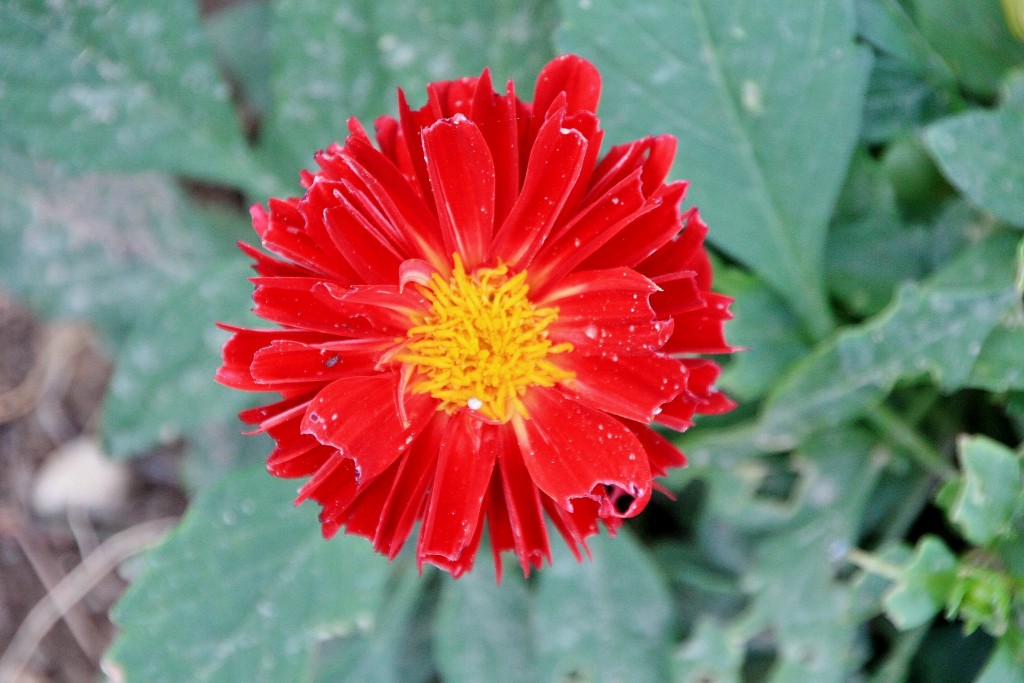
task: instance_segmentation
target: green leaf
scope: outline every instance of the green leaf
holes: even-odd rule
[[[726,287],[720,277],[717,285],[735,300],[730,309],[734,317],[726,324],[726,336],[732,344],[746,349],[731,358],[719,380],[720,386],[739,399],[750,401],[761,397],[769,390],[788,367],[806,355],[809,349],[799,332],[799,325],[782,300],[760,280],[750,276],[738,275],[734,286]]]
[[[882,598],[887,615],[899,629],[908,630],[926,623],[943,609],[955,583],[957,559],[937,537],[927,536],[920,541],[909,563],[902,571],[900,581]]]
[[[538,680],[535,662],[531,624],[531,600],[518,566],[510,567],[498,585],[490,557],[482,556],[473,571],[457,581],[446,580],[435,623],[435,653],[440,670],[446,683],[531,683]]]
[[[314,680],[319,683],[428,683],[434,675],[433,661],[430,650],[430,627],[436,595],[433,584],[418,573],[410,556],[404,555],[397,560],[400,564],[387,591],[387,599],[379,605],[375,628],[356,637],[330,643],[324,649],[321,665]]]
[[[983,389],[994,392],[1002,392],[1024,389],[1024,325],[1019,321],[1013,321],[996,327],[984,342],[979,356],[966,383],[970,387]]]
[[[108,452],[116,457],[139,454],[159,444],[168,443],[199,430],[209,422],[219,421],[239,427],[234,414],[256,403],[252,394],[229,389],[214,382],[213,378],[220,361],[221,349],[229,334],[214,327],[214,321],[238,323],[245,319],[250,305],[247,279],[251,273],[245,259],[239,258],[219,263],[195,276],[192,280],[166,293],[162,301],[141,313],[136,325],[120,350],[104,405],[101,426]]]
[[[1024,47],[1009,32],[999,0],[974,0],[967,3],[962,0],[914,0],[917,20],[922,32],[932,46],[945,60],[965,87],[978,95],[990,97],[996,93],[1000,79],[1008,69],[1024,61]]]
[[[1015,655],[1010,636],[1005,636],[999,639],[993,652],[981,673],[974,683],[1024,683],[1024,667],[1018,656]]]
[[[411,104],[423,99],[424,86],[430,81],[475,76],[489,65],[500,88],[506,78],[517,78],[517,93],[528,94],[539,69],[552,55],[550,36],[556,16],[550,0],[486,0],[478,3],[465,0],[442,3],[419,0],[408,2],[378,2],[374,0],[343,0],[334,4],[313,0],[279,0],[273,4],[271,75],[273,106],[264,137],[264,148],[285,180],[292,183],[299,169],[309,166],[314,152],[346,136],[346,121],[355,115],[368,128],[377,116],[396,112],[395,86],[407,88]]]
[[[241,89],[244,101],[259,114],[263,114],[270,108],[269,61],[269,35],[271,19],[271,9],[268,0],[248,0],[223,7],[205,19],[204,25],[211,49],[224,70]]]
[[[669,593],[652,561],[626,530],[620,530],[615,538],[600,535],[588,541],[593,557],[592,561],[576,562],[561,544],[553,544],[554,563],[541,573],[534,603],[537,661],[543,680],[582,680],[596,683],[618,681],[647,681],[654,683],[667,680],[669,665],[667,651],[668,627],[671,618]]]
[[[602,112],[604,125],[614,142],[665,132],[679,137],[679,161],[674,174],[692,179],[689,199],[700,207],[711,228],[710,240],[757,272],[793,306],[807,331],[821,337],[831,327],[822,278],[826,226],[857,138],[870,61],[868,50],[855,44],[852,0],[787,0],[767,4],[750,0],[695,0],[685,3],[663,0],[641,3],[622,13],[622,4],[608,0],[563,0],[564,23],[558,35],[559,48],[593,59],[605,78]]]
[[[863,138],[870,143],[882,142],[906,133],[948,111],[951,105],[960,101],[955,77],[941,56],[932,48],[897,0],[857,0],[858,33],[881,53],[875,62],[869,83],[865,105]]]
[[[891,56],[918,74],[944,87],[955,88],[955,77],[941,55],[932,47],[898,0],[858,0],[856,5],[858,30],[862,37],[884,53]]]
[[[949,512],[950,519],[958,525],[967,539],[976,545],[985,545],[1010,531],[1012,519],[1022,484],[1020,459],[1014,452],[997,442],[983,436],[962,438],[958,445],[958,457],[963,473],[963,483]]]
[[[854,326],[819,346],[807,360],[795,367],[768,398],[762,411],[758,441],[763,447],[784,450],[818,427],[835,425],[854,417],[869,405],[882,400],[898,380],[927,374],[945,391],[963,387],[969,380],[971,369],[987,336],[1019,299],[1014,276],[1017,237],[1006,232],[996,234],[971,248],[923,284],[909,284],[900,289],[894,302],[877,316],[863,324]]]
[[[745,648],[743,640],[713,621],[707,619],[699,621],[695,632],[677,652],[673,658],[673,682],[678,683],[740,683]]]
[[[948,180],[980,207],[1001,219],[1019,227],[1024,227],[1024,202],[1021,197],[1024,186],[1024,107],[1007,107],[992,111],[973,111],[937,122],[924,131],[924,141]]]
[[[127,176],[96,174],[67,179],[55,174],[51,165],[33,162],[0,148],[0,272],[3,285],[42,315],[89,319],[111,345],[118,346],[139,317],[163,299],[168,289],[191,278],[199,269],[235,250],[234,241],[239,235],[239,224],[211,220],[209,215],[195,210],[168,177],[154,174]]]
[[[387,562],[374,554],[367,541],[346,535],[325,542],[312,510],[292,507],[295,484],[270,478],[260,467],[236,472],[198,498],[176,531],[145,558],[146,570],[117,605],[112,616],[122,630],[107,657],[124,680],[158,682],[205,681],[309,681],[320,644],[330,638],[344,638],[371,631],[389,571]]]
[[[0,5],[0,104],[5,112],[0,142],[27,149],[31,155],[56,159],[68,171],[104,170],[135,171],[154,169],[203,178],[249,188],[262,186],[234,118],[227,86],[221,81],[208,51],[193,0],[146,0],[102,2],[43,3],[32,0],[10,0]]]
[[[777,659],[772,665],[770,680],[776,683],[807,681],[841,683],[860,667],[861,656],[853,645],[860,636],[857,615],[858,588],[835,576],[849,548],[855,544],[859,534],[859,525],[884,464],[874,455],[874,439],[865,432],[850,428],[815,434],[803,444],[793,461],[800,475],[791,504],[794,512],[790,526],[770,536],[757,539],[753,562],[741,583],[751,596],[751,606],[737,625],[750,639],[767,630],[776,642]]]

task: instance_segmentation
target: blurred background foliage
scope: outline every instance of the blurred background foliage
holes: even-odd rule
[[[145,557],[141,574],[113,613],[121,633],[106,657],[108,675],[132,681],[670,681],[682,683],[871,681],[1024,682],[1024,315],[1021,307],[1024,213],[1024,47],[1007,26],[1018,0],[653,0],[628,6],[612,0],[335,0],[246,0],[200,9],[190,0],[5,0],[0,6],[0,266],[2,287],[42,317],[88,321],[115,366],[97,427],[110,458],[125,459],[174,442],[186,452],[181,478],[197,498],[172,537]],[[343,138],[346,118],[394,113],[396,85],[420,103],[426,82],[491,71],[528,99],[538,67],[564,51],[595,61],[606,79],[601,111],[610,144],[666,131],[681,141],[673,176],[693,181],[687,201],[701,207],[719,265],[718,288],[736,299],[729,339],[749,349],[728,360],[720,384],[742,403],[732,415],[703,421],[679,441],[692,464],[666,482],[678,500],[658,500],[614,539],[596,538],[588,563],[558,553],[553,564],[526,581],[510,566],[497,586],[487,557],[461,581],[373,555],[362,539],[321,540],[312,507],[290,508],[295,485],[261,473],[266,441],[240,436],[233,415],[253,400],[212,383],[224,337],[211,323],[250,318],[245,261],[233,242],[251,239],[245,207],[299,190],[297,178],[316,150]]]

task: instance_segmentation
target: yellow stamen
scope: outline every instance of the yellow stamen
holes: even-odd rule
[[[558,308],[537,308],[527,297],[526,272],[521,272],[510,278],[506,266],[479,269],[471,274],[467,273],[460,257],[456,253],[451,278],[447,281],[436,273],[422,292],[431,304],[430,312],[408,331],[408,341],[395,359],[414,366],[410,388],[414,393],[428,393],[441,401],[441,408],[451,412],[465,406],[487,418],[505,423],[516,413],[527,416],[521,400],[529,386],[548,386],[573,377],[574,373],[558,367],[548,357],[552,355],[572,351],[572,343],[553,344],[548,338],[547,327],[558,318]]]

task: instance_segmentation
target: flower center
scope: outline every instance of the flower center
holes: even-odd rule
[[[451,412],[465,406],[492,420],[507,422],[515,410],[526,417],[521,398],[530,385],[550,386],[575,375],[552,364],[548,356],[572,350],[572,343],[553,344],[547,337],[546,329],[558,316],[558,308],[537,308],[527,297],[526,273],[522,271],[509,279],[507,267],[482,268],[469,275],[456,253],[452,277],[447,281],[435,273],[423,292],[432,305],[429,313],[408,332],[409,341],[395,359],[413,366],[410,389],[417,393],[428,393],[443,402],[441,407]]]

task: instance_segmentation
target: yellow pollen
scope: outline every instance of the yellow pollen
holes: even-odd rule
[[[529,386],[551,386],[560,381],[572,378],[575,374],[554,365],[548,357],[573,350],[572,343],[552,344],[545,329],[558,317],[558,308],[537,308],[527,297],[526,272],[521,272],[510,278],[506,266],[479,269],[471,274],[467,273],[460,257],[456,253],[451,278],[447,281],[436,273],[422,291],[432,308],[408,333],[408,341],[395,359],[414,366],[409,388],[416,393],[428,393],[442,402],[440,407],[451,412],[465,406],[491,420],[507,422],[515,412],[527,416],[521,399]]]

